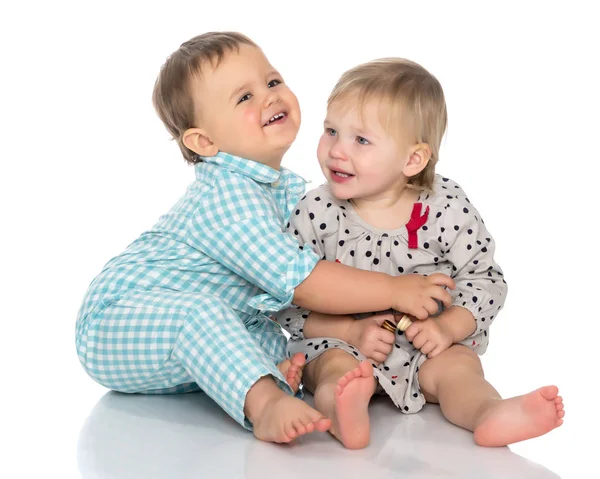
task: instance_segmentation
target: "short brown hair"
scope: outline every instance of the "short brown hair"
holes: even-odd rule
[[[399,119],[402,118],[404,127],[410,129],[416,143],[426,143],[430,146],[432,155],[426,168],[417,175],[409,179],[409,184],[420,190],[431,190],[435,173],[435,166],[438,160],[441,141],[447,126],[447,113],[444,95],[441,85],[437,79],[419,64],[402,58],[383,58],[356,66],[343,74],[334,88],[328,99],[328,107],[353,95],[358,95],[359,107],[362,109],[366,102],[374,99],[379,100],[388,117],[383,125],[393,138],[399,135]]]
[[[186,130],[194,126],[194,101],[191,93],[190,80],[201,75],[201,68],[207,61],[215,67],[220,63],[227,53],[239,50],[240,45],[244,44],[257,47],[255,43],[243,34],[235,32],[208,32],[190,39],[181,45],[174,53],[170,55],[162,66],[154,87],[152,99],[155,110],[172,137],[177,142],[185,160],[192,164],[202,161],[195,153],[187,148],[183,142],[183,135]]]

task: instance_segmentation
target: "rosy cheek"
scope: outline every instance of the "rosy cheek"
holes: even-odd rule
[[[330,149],[329,140],[326,134],[323,134],[320,139],[317,148],[317,156],[319,160],[319,162],[323,163],[326,159],[327,158],[329,149]]]
[[[289,104],[292,108],[292,109],[296,109],[299,110],[299,103],[295,94],[288,88],[284,90],[282,90],[280,94],[284,101],[285,102]]]
[[[259,112],[258,112],[254,109],[250,108],[246,108],[243,113],[243,119],[245,123],[249,124],[253,124],[260,123],[261,120]]]

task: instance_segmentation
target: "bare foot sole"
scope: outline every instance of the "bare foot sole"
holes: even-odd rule
[[[499,401],[485,414],[474,430],[474,438],[476,443],[481,446],[503,446],[543,435],[561,425],[565,414],[562,398],[558,394],[558,388],[554,386],[546,386],[524,395]]]
[[[302,375],[306,360],[303,353],[297,353],[291,358],[283,361],[276,366],[283,375],[295,394],[298,390],[302,379]]]
[[[340,378],[335,390],[335,413],[330,431],[346,448],[353,449],[365,448],[370,442],[370,425],[368,407],[371,398],[375,390],[375,380],[371,363],[366,360],[360,363],[358,367],[350,371]]]
[[[316,431],[325,432],[331,427],[331,421],[327,419],[320,413],[301,400],[294,397],[283,394],[265,406],[261,415],[253,423],[254,435],[259,439],[267,442],[284,443],[288,443],[300,436]]]

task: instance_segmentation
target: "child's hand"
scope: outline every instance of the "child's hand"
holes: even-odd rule
[[[395,334],[380,327],[386,319],[395,323],[394,314],[379,314],[367,318],[354,320],[348,329],[346,336],[346,342],[359,349],[361,353],[372,361],[379,364],[384,361],[392,350],[395,342]]]
[[[444,289],[444,286],[455,290],[455,284],[452,278],[442,273],[435,273],[428,276],[413,274],[394,277],[397,294],[393,299],[394,302],[393,309],[404,312],[417,318],[423,320],[438,312],[438,305],[436,300],[440,301],[447,307],[452,306],[452,298],[449,292]]]
[[[442,323],[437,321],[436,318],[429,318],[424,320],[413,322],[405,332],[406,338],[411,341],[414,347],[418,349],[429,358],[433,358],[450,347],[453,343],[453,339],[450,331],[445,328]]]

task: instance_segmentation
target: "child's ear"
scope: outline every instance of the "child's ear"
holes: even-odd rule
[[[425,169],[431,157],[431,150],[428,144],[424,143],[419,143],[411,147],[409,153],[409,158],[403,169],[403,174],[408,177],[412,177],[415,176]]]
[[[215,155],[219,151],[217,146],[212,142],[206,131],[199,128],[190,128],[183,133],[183,142],[186,147],[201,156],[210,157]]]

